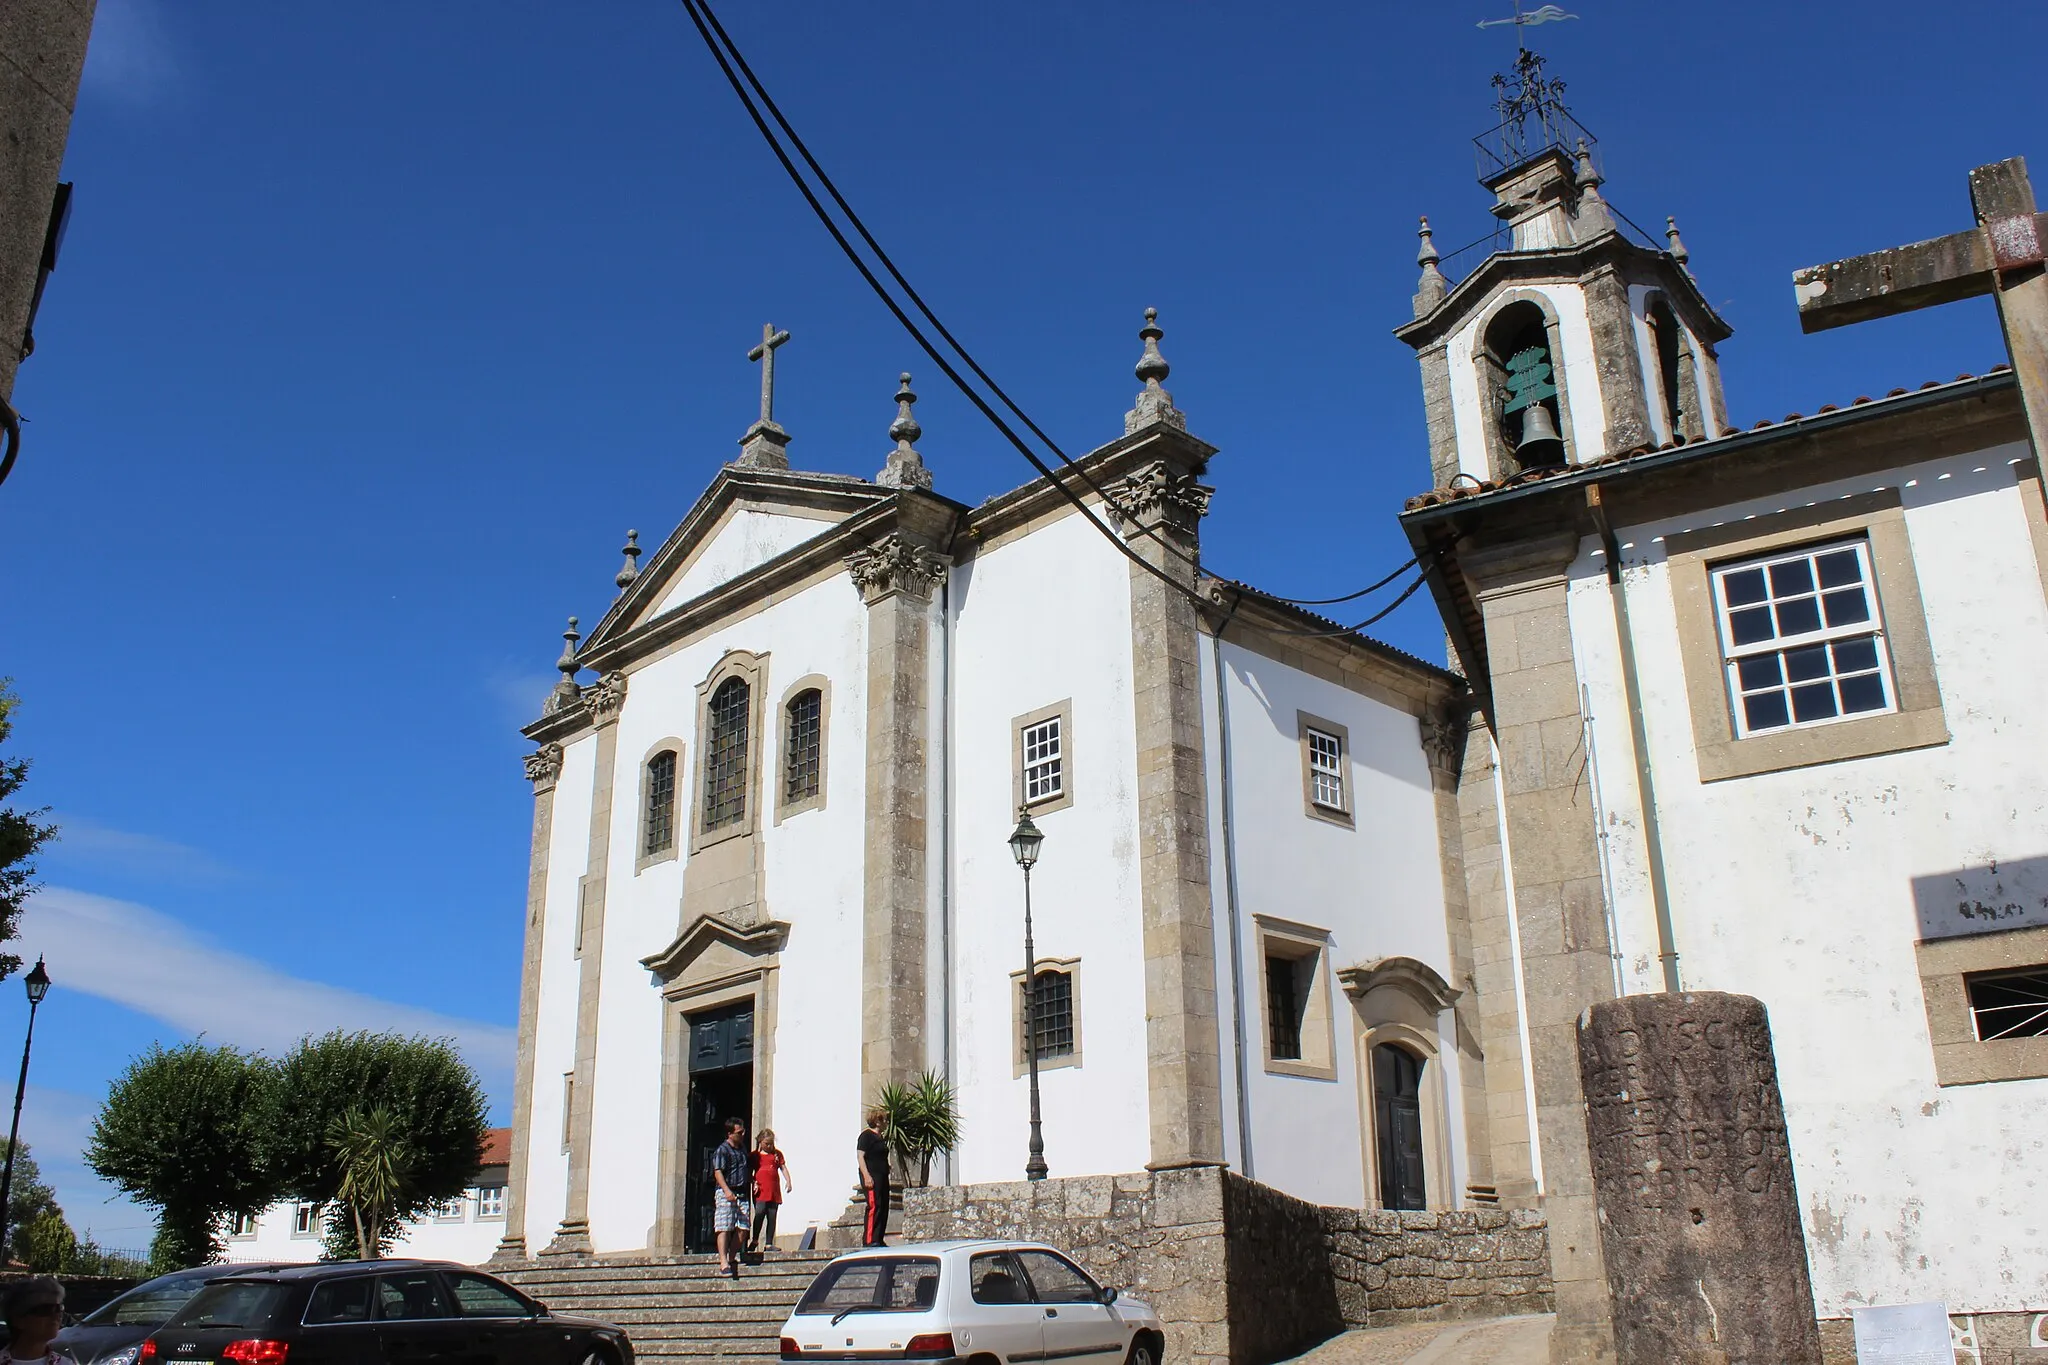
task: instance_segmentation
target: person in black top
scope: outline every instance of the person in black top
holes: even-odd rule
[[[890,1195],[889,1149],[883,1134],[887,1116],[878,1108],[867,1115],[867,1127],[857,1137],[857,1156],[861,1186],[866,1199],[864,1245],[871,1247],[885,1246]]]
[[[726,1140],[713,1150],[709,1163],[711,1178],[716,1187],[714,1194],[714,1227],[720,1263],[718,1274],[736,1279],[749,1221],[743,1204],[752,1179],[751,1158],[745,1147],[745,1125],[739,1118],[730,1118],[726,1125]]]

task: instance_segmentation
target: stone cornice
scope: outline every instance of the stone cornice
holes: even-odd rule
[[[744,926],[720,916],[707,914],[696,919],[665,948],[641,959],[641,963],[665,983],[669,982],[707,947],[714,943],[724,943],[754,957],[762,957],[779,952],[786,942],[790,926],[787,922],[772,919]]]
[[[1635,244],[1616,231],[1571,246],[1542,250],[1494,252],[1457,285],[1428,314],[1394,329],[1394,335],[1418,350],[1440,343],[1470,317],[1475,301],[1504,285],[1574,282],[1605,268],[1615,270],[1634,283],[1654,282],[1666,289],[1693,333],[1710,346],[1732,335],[1732,329],[1710,305],[1689,273],[1665,252]]]
[[[1395,956],[1375,959],[1350,968],[1340,969],[1337,975],[1347,994],[1357,998],[1380,986],[1391,986],[1403,991],[1434,1015],[1449,1008],[1463,995],[1463,991],[1453,987],[1431,966],[1414,958]]]

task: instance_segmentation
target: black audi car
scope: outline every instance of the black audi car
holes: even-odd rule
[[[407,1260],[318,1263],[214,1279],[141,1344],[136,1365],[489,1365],[635,1365],[627,1333],[607,1323],[558,1315],[496,1278],[458,1264]]]
[[[176,1271],[141,1283],[67,1327],[55,1338],[55,1348],[77,1365],[135,1365],[140,1343],[188,1302],[207,1283],[227,1276],[253,1274],[280,1269],[289,1263],[223,1264]]]

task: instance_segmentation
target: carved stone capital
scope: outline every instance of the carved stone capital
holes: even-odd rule
[[[536,794],[550,790],[554,787],[560,775],[563,758],[563,750],[559,744],[551,742],[525,757],[525,770],[527,779],[535,784]]]
[[[1419,719],[1421,741],[1425,755],[1434,773],[1449,778],[1456,778],[1460,771],[1467,726],[1463,718],[1450,709],[1426,711]]]
[[[945,575],[949,562],[943,555],[910,541],[897,532],[890,532],[871,546],[847,556],[845,560],[853,582],[869,606],[895,593],[903,593],[921,601],[929,601],[935,586]]]
[[[1164,461],[1155,461],[1104,487],[1110,515],[1127,538],[1157,524],[1192,535],[1202,517],[1206,515],[1214,489],[1199,482],[1193,473],[1178,473]]]
[[[623,705],[627,688],[627,678],[623,672],[614,670],[607,673],[585,691],[584,700],[590,709],[594,725],[601,727],[616,720]]]

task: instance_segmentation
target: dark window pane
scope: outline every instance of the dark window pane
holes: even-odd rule
[[[1758,643],[1773,637],[1770,608],[1766,607],[1755,607],[1733,612],[1730,617],[1730,627],[1733,645],[1740,646]]]
[[[1769,572],[1772,594],[1779,598],[1812,592],[1814,587],[1810,563],[1805,559],[1770,566]]]
[[[312,1325],[369,1321],[371,1317],[373,1279],[364,1275],[356,1278],[324,1282],[317,1286],[304,1316],[304,1323]]]
[[[1843,711],[1850,714],[1884,709],[1886,704],[1881,676],[1873,672],[1843,679],[1839,684]]]
[[[527,1304],[504,1285],[483,1275],[471,1273],[448,1273],[446,1278],[460,1315],[467,1317],[522,1318],[528,1315]]]
[[[1836,642],[1833,646],[1834,667],[1838,675],[1875,670],[1878,665],[1877,651],[1874,636]]]
[[[1297,961],[1283,957],[1269,956],[1266,961],[1270,1056],[1276,1060],[1301,1060],[1302,993],[1299,989]]]
[[[1032,1038],[1035,1042],[1039,1059],[1072,1056],[1074,1049],[1074,1032],[1072,978],[1068,972],[1045,970],[1036,974],[1034,998],[1031,1003]]]
[[[1726,575],[1722,580],[1725,602],[1732,607],[1746,605],[1763,601],[1765,596],[1764,572],[1760,569],[1746,569]]]
[[[1738,665],[1739,680],[1743,690],[1748,691],[1779,684],[1782,680],[1779,654],[1772,653],[1752,657],[1741,660]]]
[[[1831,683],[1823,682],[1794,688],[1792,694],[1794,718],[1800,723],[1831,718],[1838,714],[1834,689]]]
[[[438,1278],[434,1273],[417,1271],[403,1274],[389,1274],[378,1277],[377,1290],[380,1321],[446,1319],[453,1315],[441,1289]]]
[[[1856,587],[1827,593],[1823,597],[1827,624],[1832,627],[1860,623],[1871,619],[1867,597],[1862,588]]]
[[[1752,732],[1781,727],[1789,723],[1786,701],[1783,692],[1767,692],[1744,698],[1745,727]]]
[[[648,764],[646,786],[647,793],[644,817],[645,836],[643,844],[643,856],[651,856],[668,850],[674,843],[674,800],[677,756],[674,751],[665,751],[656,755]]]
[[[712,695],[708,711],[708,732],[704,754],[704,830],[710,831],[742,822],[745,816],[750,691],[745,681],[735,677],[722,682]]]
[[[1779,603],[1776,608],[1778,631],[1781,636],[1800,634],[1818,630],[1821,623],[1817,600],[1809,597]]]
[[[169,1325],[174,1327],[261,1328],[268,1325],[291,1293],[287,1286],[276,1283],[237,1281],[217,1281],[200,1290],[172,1319]]]
[[[1824,645],[1815,645],[1783,652],[1788,678],[1794,682],[1803,682],[1827,677],[1829,673],[1828,660],[1828,647]]]
[[[1966,979],[1966,987],[1979,1039],[2048,1037],[2048,970],[2036,968],[2024,972]]]
[[[784,802],[793,803],[818,795],[821,771],[821,691],[810,688],[792,699],[787,708],[787,726],[785,750]]]
[[[1816,561],[1821,586],[1825,588],[1839,587],[1861,582],[1862,574],[1858,554],[1853,550],[1841,550],[1819,556]]]

